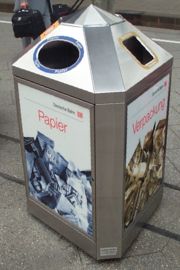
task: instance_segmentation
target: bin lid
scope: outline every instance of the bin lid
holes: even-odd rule
[[[41,39],[31,47],[17,60],[13,63],[13,72],[17,77],[19,70],[22,78],[34,81],[33,76],[44,78],[45,83],[47,78],[62,85],[68,85],[92,94],[111,93],[125,92],[172,58],[171,55],[121,16],[115,16],[93,5],[91,5],[86,8],[76,13],[65,21],[59,24],[57,22],[41,35]],[[76,96],[75,90],[73,95]],[[63,86],[61,90],[63,93]]]

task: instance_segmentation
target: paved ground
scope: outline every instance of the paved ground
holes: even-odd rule
[[[180,156],[180,50],[180,44],[162,42],[159,44],[174,55],[174,63],[172,81],[172,89],[171,96],[167,151],[164,197],[160,207],[150,221],[147,229],[143,230],[139,237],[127,253],[124,259],[115,261],[105,262],[98,263],[85,254],[52,230],[31,216],[27,214],[26,207],[25,191],[23,183],[24,179],[23,175],[17,124],[13,80],[11,69],[11,63],[14,57],[21,49],[21,43],[13,37],[11,25],[0,23],[0,258],[0,270],[35,270],[39,269],[48,270],[66,269],[69,270],[100,269],[153,270],[165,269],[176,270],[180,269],[180,168],[179,164]],[[141,29],[152,38],[157,38],[180,41],[180,31],[145,28]],[[0,13],[0,20],[9,20],[10,14]]]

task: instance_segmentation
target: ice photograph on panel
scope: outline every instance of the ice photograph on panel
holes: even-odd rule
[[[24,137],[25,156],[26,156],[28,178],[29,182],[29,190],[30,196],[48,207],[67,221],[76,226],[91,236],[93,235],[92,220],[92,179],[90,170],[82,170],[76,166],[75,162],[67,159],[62,155],[60,149],[55,151],[55,141],[38,131],[36,137]]]

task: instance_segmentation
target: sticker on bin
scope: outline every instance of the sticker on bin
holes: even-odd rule
[[[24,147],[28,179],[28,189],[30,197],[48,208],[54,214],[59,218],[78,228],[84,233],[90,237],[94,236],[93,225],[93,195],[92,176],[91,153],[91,139],[90,116],[90,110],[87,108],[58,97],[56,97],[33,88],[22,84],[18,84],[19,94],[21,107],[22,123],[24,142]]]
[[[69,71],[76,67],[81,61],[83,59],[84,53],[84,49],[81,43],[77,40],[71,37],[65,36],[56,36],[42,41],[37,47],[34,52],[33,56],[33,60],[36,67],[42,71],[48,73],[55,74],[64,73]]]
[[[59,21],[57,21],[54,23],[49,27],[40,35],[40,39],[42,40],[47,37],[48,33],[49,34],[60,25]]]
[[[127,135],[126,158],[126,171],[125,180],[126,184],[124,210],[124,223],[126,228],[135,220],[137,216],[144,208],[149,198],[155,194],[159,189],[162,183],[163,177],[165,152],[166,140],[168,103],[170,79],[170,75],[168,74],[143,94],[127,105]]]
[[[109,257],[107,256],[116,256],[117,254],[118,248],[116,247],[108,247],[106,248],[100,248],[100,255],[101,257],[105,256]]]

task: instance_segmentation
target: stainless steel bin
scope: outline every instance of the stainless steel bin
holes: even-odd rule
[[[17,59],[13,64],[17,105],[27,194],[28,211],[98,260],[120,258],[141,230],[141,225],[146,222],[158,206],[161,200],[163,190],[162,186],[166,145],[168,115],[172,62],[172,56],[122,17],[117,17],[92,5],[60,24],[57,22],[42,35],[40,39]]]

